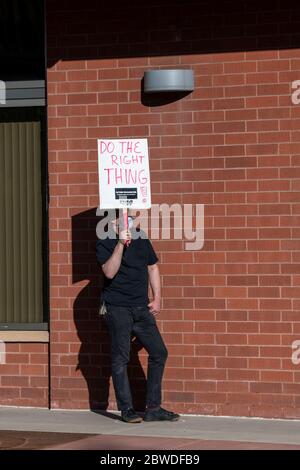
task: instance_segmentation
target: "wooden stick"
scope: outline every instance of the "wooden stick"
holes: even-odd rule
[[[125,208],[122,210],[123,214],[123,222],[124,230],[128,230],[128,210],[129,209]],[[130,243],[130,242],[128,239],[125,243],[125,246],[128,247]]]

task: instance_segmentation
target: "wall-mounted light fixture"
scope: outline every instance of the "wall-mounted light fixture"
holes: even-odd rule
[[[189,69],[164,69],[160,70],[149,70],[144,73],[144,93],[167,92],[186,92],[194,90],[194,74],[193,70]]]

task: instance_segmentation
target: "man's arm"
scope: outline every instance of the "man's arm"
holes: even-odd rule
[[[160,309],[161,297],[161,286],[159,269],[157,264],[153,264],[148,266],[149,279],[151,288],[153,293],[153,300],[148,304],[149,310],[150,308],[151,313],[155,314],[159,313]]]
[[[120,232],[120,237],[111,257],[102,265],[102,269],[104,274],[108,279],[112,279],[116,275],[119,270],[121,263],[123,254],[124,246],[127,240],[131,240],[131,235],[129,230],[125,230]]]

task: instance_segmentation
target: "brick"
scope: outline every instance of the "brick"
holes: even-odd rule
[[[86,114],[86,106],[80,105],[70,105],[66,106],[57,106],[57,113],[58,117],[63,117],[78,116],[82,116]]]
[[[259,379],[259,373],[258,371],[250,370],[241,370],[232,369],[228,370],[228,379],[231,380],[236,380],[243,381],[241,380],[250,381],[258,381]]]
[[[227,304],[228,308],[233,309],[239,309],[237,310],[244,309],[255,309],[259,306],[258,305],[257,299],[228,299]]]
[[[213,357],[188,357],[184,358],[184,367],[192,367],[196,368],[200,367],[204,368],[215,367],[215,358]]]
[[[185,389],[188,391],[209,392],[216,391],[216,382],[212,381],[186,381],[185,384]]]
[[[1,400],[14,399],[18,399],[20,395],[20,390],[19,388],[7,387],[1,387]]]
[[[219,264],[215,266],[215,270],[216,274],[241,274],[246,273],[247,268],[246,265],[240,264],[231,264],[225,263],[227,264]]]
[[[258,135],[258,142],[260,143],[279,142],[288,142],[290,137],[288,132],[264,132],[266,133],[260,132]]]
[[[21,374],[24,375],[41,376],[45,374],[45,369],[44,365],[21,365]]]
[[[250,144],[246,146],[246,153],[249,155],[273,155],[278,153],[278,147],[276,144],[266,143],[264,144]]]
[[[164,390],[170,391],[179,390],[177,391],[183,390],[183,382],[176,380],[165,380],[163,384]]]
[[[247,132],[248,133],[244,133],[240,132],[242,133],[227,133],[225,137],[225,144],[232,145],[237,144],[245,144],[256,143],[257,141],[257,136],[255,133],[251,133]]]
[[[196,285],[200,285],[205,286],[205,285],[210,286],[225,285],[225,276],[221,276],[215,275],[217,276],[213,276],[207,275],[209,276],[205,276],[201,275],[203,276],[195,276],[194,279]],[[197,274],[202,273],[202,269],[193,270],[193,274]],[[201,265],[198,265],[197,268],[201,268]],[[207,268],[211,266],[206,264]],[[192,272],[190,269],[189,272]],[[207,274],[206,272],[203,274]]]
[[[265,70],[262,74],[262,72],[258,73],[248,73],[245,78],[246,78],[246,83],[256,84],[267,83],[273,84],[277,82],[277,73],[275,72],[265,72]]]
[[[214,308],[219,309],[223,309],[225,306],[225,300],[223,299],[208,299],[202,298],[204,299],[196,299],[195,302],[195,308],[201,309]]]
[[[213,334],[205,333],[184,333],[184,339],[186,344],[196,344],[194,345],[203,344],[209,344],[214,343],[214,336]],[[199,314],[197,316],[201,318]]]
[[[194,393],[186,392],[181,392],[176,391],[172,392],[165,392],[164,396],[166,401],[177,402],[194,403],[195,400]]]
[[[228,323],[227,328],[228,333],[238,333],[243,332],[243,333],[247,332],[249,333],[258,332],[258,325],[256,322],[252,322],[248,321],[248,322],[241,323],[237,322],[232,322]],[[246,308],[245,305],[244,308]]]
[[[18,387],[25,387],[29,385],[29,377],[9,376],[3,376],[1,379],[1,385],[5,387],[5,386]],[[2,392],[2,387],[1,390]]]
[[[20,344],[20,348],[21,352],[26,353],[24,352],[35,353],[40,353],[47,352],[48,348],[48,346],[47,344],[39,343],[23,343],[25,344]]]
[[[213,86],[222,86],[224,87],[228,85],[234,86],[232,85],[244,85],[245,81],[245,75],[243,74],[233,74],[235,75],[229,74],[221,74],[213,76]]]
[[[248,317],[248,315],[246,311],[230,311],[224,310],[226,311],[222,311],[216,312],[216,320],[237,321],[246,321]]]
[[[47,376],[43,377],[38,377],[32,376],[34,377],[30,377],[30,386],[44,388],[45,397],[45,399],[47,394],[48,396],[48,391],[49,381]]]
[[[280,286],[285,285],[290,285],[291,283],[291,277],[289,276],[260,276],[259,281],[260,285],[276,285]],[[276,273],[278,269],[278,267],[270,264],[268,269],[270,273],[271,272]],[[267,271],[267,269],[264,270]],[[262,268],[261,271],[262,273]]]
[[[237,381],[238,382],[229,381],[223,382],[219,381],[217,384],[217,391],[220,392],[231,392],[236,393],[234,392],[243,393],[247,393],[249,390],[249,385],[247,382],[243,382]]]
[[[6,363],[9,364],[25,364],[29,363],[29,355],[27,354],[13,354],[7,353],[6,356]]]
[[[254,357],[259,356],[259,348],[254,346],[229,346],[228,349],[228,356],[245,357]]]
[[[30,354],[30,363],[33,364],[42,364],[47,365],[48,363],[48,354]]]
[[[178,329],[183,332],[188,332],[193,331],[193,323],[191,322],[186,321],[174,322],[168,321],[164,321],[163,327],[163,331],[166,332],[176,332]]]
[[[297,287],[282,287],[281,292],[283,298],[287,297],[290,298],[299,298],[299,288]]]
[[[205,311],[201,311],[201,317],[199,312],[195,310],[186,310],[183,312],[184,318],[184,319],[188,320],[205,321],[210,321],[215,320],[216,316],[214,310],[211,310],[209,309]]]
[[[237,132],[244,132],[245,130],[245,123],[241,121],[233,121],[231,122],[215,122],[213,126],[214,126],[214,131],[218,133]]]
[[[194,122],[202,122],[207,121],[209,122],[224,121],[224,112],[219,110],[220,111],[213,111],[207,110],[205,111],[196,111],[193,113],[194,117]]]
[[[221,357],[225,356],[226,352],[226,348],[225,346],[215,345],[203,345],[199,346],[196,346],[195,350],[196,356],[202,356],[200,357],[207,356],[213,357],[217,356],[221,356]]]
[[[218,99],[215,103],[215,108],[216,110],[220,110],[225,109],[223,110],[234,109],[241,109],[245,107],[245,102],[244,98],[232,98],[228,99],[224,98],[225,99]]]
[[[226,394],[224,393],[212,393],[208,392],[206,393],[196,393],[195,395],[197,402],[204,403],[220,403],[225,402],[226,398]]]
[[[175,299],[165,299],[163,302],[163,307],[164,309],[183,308],[191,308],[193,305],[193,299],[182,299],[179,298]]]
[[[247,367],[247,360],[243,358],[237,358],[229,357],[231,358],[226,358],[222,357],[224,358],[218,358],[216,359],[216,363],[218,368],[233,369],[238,368],[242,369],[246,369]]]
[[[280,383],[274,383],[263,382],[259,383],[254,383],[250,384],[250,390],[255,393],[280,393],[282,390],[282,384]]]
[[[260,299],[260,307],[263,309],[269,309],[273,310],[274,308],[283,309],[291,309],[291,302],[289,299],[285,299],[276,298],[272,299]]]
[[[232,215],[234,216],[242,214],[249,216],[250,215],[257,214],[258,210],[257,205],[252,204],[245,205],[247,204],[233,204],[230,206],[228,206],[228,215]]]
[[[248,292],[248,296],[258,298],[256,297],[271,298],[279,297],[280,293],[279,288],[277,287],[249,287]]]
[[[214,295],[214,289],[211,287],[203,287],[197,286],[199,287],[184,287],[183,292],[184,292],[184,296],[188,298],[191,297],[195,298],[200,297],[213,297]]]
[[[44,389],[29,387],[31,388],[22,387],[21,392],[21,397],[24,398],[28,398],[33,399],[31,398],[38,399],[42,399],[44,398],[46,394]]]
[[[204,332],[204,331],[212,333],[220,332],[224,332],[226,329],[226,323],[224,322],[219,322],[213,321],[215,322],[208,322],[203,321],[195,323],[195,331],[198,332],[196,331]]]
[[[214,224],[215,226],[224,227],[245,227],[246,221],[245,217],[221,217],[215,216],[214,219]],[[245,206],[243,204],[243,210]]]
[[[283,346],[282,347],[276,346],[277,347],[265,346],[261,346],[260,349],[260,356],[265,357],[285,358],[290,358],[291,356],[291,347],[287,347]]]
[[[171,368],[167,368],[164,374],[165,379],[168,379],[174,377],[174,373],[176,369],[176,375],[177,379],[190,380],[194,379],[194,369],[192,368],[177,368],[174,370]]]
[[[243,287],[216,287],[215,290],[215,295],[218,299],[218,297],[224,298],[222,297],[229,298],[227,297],[238,298],[243,298],[247,296],[247,289]]]

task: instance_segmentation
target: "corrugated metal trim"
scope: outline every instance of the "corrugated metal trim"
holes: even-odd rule
[[[0,322],[5,323],[39,323],[43,322],[43,296],[42,239],[42,203],[41,180],[41,125],[39,121],[33,122],[0,122],[0,251],[1,255],[0,272]]]

